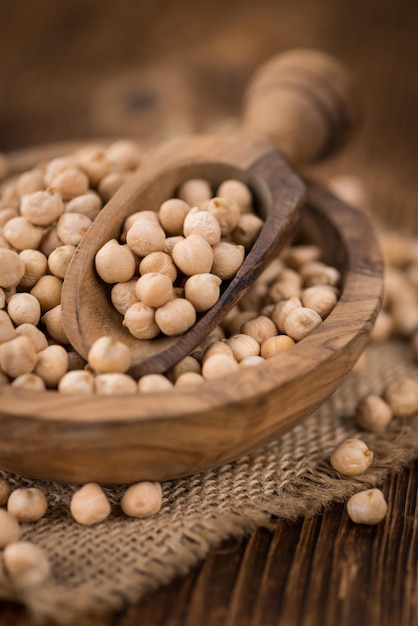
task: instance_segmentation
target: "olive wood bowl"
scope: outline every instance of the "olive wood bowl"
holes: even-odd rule
[[[187,475],[220,465],[275,439],[293,427],[310,414],[343,382],[365,347],[381,302],[382,284],[382,261],[369,219],[363,213],[346,205],[321,187],[308,182],[307,201],[302,213],[299,237],[321,247],[325,261],[338,268],[342,274],[341,296],[334,310],[310,335],[285,352],[253,368],[240,368],[238,372],[193,388],[175,388],[165,393],[152,393],[140,396],[93,396],[73,397],[60,395],[56,392],[33,392],[8,386],[0,388],[0,468],[28,476],[74,483],[96,481],[105,484],[119,484],[149,479],[161,481]]]

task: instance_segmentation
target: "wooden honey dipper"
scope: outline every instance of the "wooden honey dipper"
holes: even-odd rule
[[[303,185],[269,143],[259,139],[264,136],[283,150],[293,166],[323,156],[341,144],[356,118],[352,88],[346,72],[337,61],[322,52],[300,50],[279,55],[260,68],[250,85],[245,98],[242,134],[235,137],[225,138],[203,136],[169,140],[152,151],[144,164],[129,179],[100,213],[79,246],[65,278],[62,294],[63,323],[68,339],[77,351],[85,357],[94,341],[103,334],[112,334],[129,345],[132,355],[131,374],[137,377],[150,372],[164,372],[189,353],[220,321],[246,291],[268,262],[289,240],[299,216],[298,210],[303,198]],[[94,270],[94,255],[107,240],[118,236],[123,220],[140,207],[156,206],[172,195],[182,182],[196,176],[207,178],[216,187],[224,178],[237,177],[247,183],[254,190],[266,224],[239,272],[222,294],[219,300],[189,331],[178,337],[158,337],[149,342],[135,339],[123,326]]]

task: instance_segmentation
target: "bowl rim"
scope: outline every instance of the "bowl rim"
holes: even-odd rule
[[[238,402],[242,404],[278,389],[289,381],[289,371],[297,366],[298,375],[303,376],[313,367],[317,368],[333,357],[335,352],[347,348],[359,332],[367,335],[371,329],[380,306],[382,295],[382,263],[376,242],[371,234],[371,222],[365,214],[343,203],[325,189],[313,183],[308,183],[307,206],[323,204],[320,211],[324,212],[324,206],[331,203],[338,211],[326,209],[325,216],[340,235],[347,254],[346,277],[336,306],[326,319],[311,333],[284,353],[259,364],[256,368],[265,375],[257,379],[257,389],[252,388],[253,368],[243,368],[223,378],[205,382],[196,394],[196,387],[174,388],[164,393],[153,392],[139,395],[142,400],[146,395],[146,402],[134,402],[135,395],[101,396],[64,396],[55,391],[33,392],[8,386],[0,387],[0,417],[10,416],[23,419],[30,417],[34,401],[37,405],[36,419],[79,423],[98,422],[92,415],[100,409],[102,423],[117,423],[135,421],[171,420],[181,417],[185,418],[200,412],[213,411]],[[342,335],[333,336],[332,329],[348,312],[350,316],[350,328]],[[351,305],[366,282],[368,290],[368,304],[353,310]],[[314,362],[305,358],[311,347],[319,348]],[[349,232],[339,228],[347,216],[353,224]],[[218,393],[221,384],[222,394]]]

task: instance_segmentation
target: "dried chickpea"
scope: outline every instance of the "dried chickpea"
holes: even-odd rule
[[[181,241],[185,239],[183,235],[179,235],[177,236],[171,236],[166,238],[164,246],[164,253],[165,253],[171,257],[174,246]]]
[[[11,319],[7,312],[3,311],[0,311],[0,344],[8,341],[16,337],[16,331]]]
[[[105,150],[93,146],[89,146],[78,152],[78,159],[77,159],[79,168],[86,174],[92,186],[96,186],[103,177],[110,173],[111,166],[106,154]],[[75,194],[78,196],[81,194]]]
[[[283,270],[283,261],[277,257],[272,260],[257,278],[256,283],[261,283],[267,285],[271,285],[274,281],[278,279],[280,275]]]
[[[0,507],[6,505],[11,492],[11,488],[7,480],[3,478],[0,477]]]
[[[112,288],[111,293],[111,300],[113,305],[120,314],[124,315],[129,308],[131,306],[137,302],[135,291],[137,280],[134,279],[129,281],[125,282],[116,283]]]
[[[57,247],[54,251],[52,251],[48,257],[47,262],[49,270],[53,275],[61,279],[63,279],[76,250],[76,246],[67,244],[62,246]]]
[[[143,214],[139,215],[127,232],[126,237],[127,244],[134,253],[140,256],[145,256],[153,252],[164,250],[165,236],[164,231],[158,222],[154,217],[150,217],[148,213],[142,212]]]
[[[12,491],[7,502],[7,510],[17,521],[22,523],[38,521],[40,519],[45,515],[48,505],[45,495],[41,489],[34,487],[28,488],[19,488]]]
[[[76,161],[74,157],[68,156],[66,157],[60,157],[53,159],[47,163],[44,176],[44,181],[47,186],[51,186],[53,179],[59,174],[68,169],[72,169],[76,167]]]
[[[48,265],[47,258],[40,250],[26,249],[21,251],[19,255],[23,262],[25,267],[25,272],[19,284],[20,287],[27,288],[33,287],[39,279],[39,278],[47,273]]]
[[[161,205],[158,214],[159,221],[167,234],[172,235],[183,235],[183,227],[184,221],[191,207],[185,201],[174,198],[166,201]]]
[[[41,320],[45,324],[47,331],[52,338],[56,341],[62,344],[69,344],[68,339],[65,332],[62,320],[62,312],[61,305],[57,305],[49,310],[42,316]]]
[[[116,239],[112,239],[105,243],[97,252],[95,258],[95,267],[97,272],[102,280],[107,283],[114,283],[127,282],[134,276],[136,265],[135,258],[128,246],[120,245]]]
[[[162,490],[159,482],[152,482],[144,481],[132,485],[127,488],[121,500],[121,508],[125,515],[140,518],[146,518],[156,514],[160,511],[162,504]]]
[[[176,387],[187,387],[197,385],[206,381],[200,373],[188,371],[183,373],[176,379],[175,384]]]
[[[387,511],[387,505],[383,493],[378,489],[368,489],[355,494],[347,501],[347,512],[351,520],[355,523],[360,524],[375,525],[382,521],[386,515]]]
[[[106,203],[113,196],[128,178],[128,172],[112,172],[101,179],[98,185],[98,191],[100,195]]]
[[[10,544],[18,541],[20,534],[20,527],[18,521],[4,509],[0,509],[0,549],[4,548]]]
[[[310,262],[319,261],[321,256],[321,251],[318,246],[309,244],[303,245],[295,245],[287,248],[282,252],[281,257],[288,266],[294,270],[299,271],[301,267]]]
[[[184,373],[188,372],[201,373],[201,366],[198,360],[194,357],[188,354],[187,356],[178,361],[169,371],[168,374],[170,380],[175,381]]]
[[[22,196],[20,207],[20,211],[21,215],[28,219],[33,224],[39,226],[48,226],[57,220],[64,212],[64,204],[60,194],[55,188],[49,188],[46,190],[40,190]]]
[[[29,193],[33,193],[36,191],[41,191],[45,189],[44,174],[42,170],[38,167],[33,168],[24,172],[18,176],[16,183],[16,190],[21,199],[25,195]]]
[[[23,323],[16,327],[15,331],[17,336],[27,336],[32,343],[36,352],[38,352],[44,349],[48,346],[48,342],[46,337],[44,333],[36,326],[32,324],[28,323]]]
[[[137,168],[141,161],[142,157],[142,152],[139,146],[133,141],[124,139],[122,140],[118,140],[114,142],[106,148],[106,158],[112,165],[115,168],[119,171],[128,171]]]
[[[67,201],[77,196],[83,195],[88,191],[89,185],[89,180],[86,174],[78,168],[74,167],[63,170],[54,176],[51,181],[50,186],[56,189],[62,196],[63,200]]]
[[[168,336],[173,336],[182,334],[188,330],[196,322],[196,313],[194,307],[188,300],[181,298],[175,298],[157,309],[155,313],[155,319],[156,323],[162,332]]]
[[[39,250],[48,258],[49,254],[59,246],[63,245],[63,243],[59,237],[57,231],[57,227],[55,223],[47,229],[42,238],[39,246]]]
[[[234,372],[238,369],[238,362],[231,356],[220,354],[214,354],[205,360],[202,366],[202,376],[207,381],[222,377]]]
[[[213,262],[211,272],[212,273],[218,276],[223,280],[225,280],[233,278],[243,263],[245,256],[245,248],[241,245],[232,244],[228,242],[221,242],[213,246]]]
[[[63,346],[59,345],[49,345],[48,347],[37,353],[38,357],[34,372],[36,374],[41,377],[48,388],[55,388],[68,369],[68,359],[67,352]]]
[[[217,354],[226,355],[234,358],[233,352],[231,347],[227,341],[216,341],[210,345],[208,347],[204,352],[202,359],[202,364],[212,356]]]
[[[22,292],[23,293],[17,293],[13,295],[8,299],[7,308],[7,312],[10,318],[15,325],[19,325],[25,323],[36,325],[39,323],[41,312],[40,304],[36,297],[30,294]]]
[[[0,367],[3,372],[12,378],[15,378],[23,374],[29,373],[33,371],[35,367],[38,358],[32,343],[28,337],[22,336],[10,340],[4,343],[0,344]]]
[[[165,252],[157,251],[149,254],[142,259],[139,265],[139,271],[141,275],[149,273],[159,273],[168,276],[173,283],[177,276],[177,270],[170,255]]]
[[[172,251],[172,256],[175,264],[185,275],[190,276],[194,274],[207,273],[211,271],[213,260],[213,250],[209,243],[201,236],[193,233],[175,245]]]
[[[34,587],[43,583],[48,577],[50,573],[50,566],[47,557],[42,549],[38,546],[28,541],[17,541],[7,545],[4,549],[3,556],[3,564],[6,573],[15,586],[21,588]]]
[[[291,298],[301,298],[301,288],[297,285],[290,281],[280,278],[276,281],[269,287],[268,296],[268,301],[274,304],[285,301],[289,300]]]
[[[91,225],[93,221],[85,215],[73,212],[71,213],[64,213],[58,220],[56,228],[57,228],[57,235],[63,244],[77,246]]]
[[[218,300],[220,295],[221,278],[210,273],[201,273],[189,277],[186,281],[184,287],[186,299],[191,303],[197,312],[205,311],[212,307]]]
[[[16,204],[18,207],[19,195],[17,189],[16,181],[17,180],[13,179],[7,183],[3,183],[1,190],[1,198],[2,202],[9,204]]]
[[[349,476],[357,476],[363,474],[371,464],[373,460],[373,453],[364,442],[358,439],[350,438],[344,441],[337,446],[331,455],[330,460],[332,467],[342,474]]]
[[[3,234],[3,230],[4,229],[0,228],[0,249],[3,249],[14,250],[14,247],[4,238]]]
[[[240,217],[240,209],[238,205],[234,200],[220,197],[215,197],[210,200],[205,207],[209,213],[213,214],[219,222],[221,230],[221,235],[225,236],[231,233],[238,225]]]
[[[178,190],[177,194],[178,198],[184,201],[190,206],[200,206],[205,202],[209,201],[212,196],[212,193],[210,185],[208,181],[204,179],[189,179],[182,184]]]
[[[169,379],[161,374],[149,374],[141,377],[138,381],[138,391],[141,393],[146,393],[161,392],[166,391],[172,389],[173,385]]]
[[[42,312],[46,312],[54,308],[60,304],[63,280],[53,275],[45,274],[47,275],[41,276],[30,292],[31,295],[37,299],[40,305]]]
[[[70,395],[81,395],[94,393],[94,376],[90,371],[73,369],[67,372],[60,380],[58,384],[58,390],[61,394]]]
[[[6,304],[6,294],[5,290],[1,287],[0,288],[0,309],[4,309]]]
[[[321,316],[315,311],[306,307],[292,309],[286,316],[283,324],[285,333],[295,341],[299,341],[304,338],[316,328],[317,328],[322,321]]]
[[[231,234],[232,239],[235,244],[243,245],[247,251],[251,248],[257,239],[263,227],[264,223],[262,219],[253,213],[244,213],[240,217],[237,225]]]
[[[304,282],[304,286],[308,287],[321,284],[335,286],[339,283],[341,277],[339,271],[335,268],[327,265],[320,261],[314,261],[304,264],[300,269],[300,273]]]
[[[374,394],[370,394],[361,399],[356,408],[355,415],[356,424],[361,428],[373,432],[383,432],[391,420],[392,418],[392,410],[388,404],[380,397]]]
[[[271,318],[278,330],[282,333],[284,333],[284,322],[289,312],[295,309],[302,307],[302,304],[299,298],[294,295],[287,300],[282,301],[275,304],[271,314]]]
[[[0,228],[4,227],[5,224],[11,219],[19,216],[19,211],[17,208],[11,207],[7,207],[0,209]]]
[[[285,351],[291,347],[295,344],[294,340],[286,335],[275,335],[277,336],[270,337],[263,341],[261,345],[260,353],[263,358],[267,360]]]
[[[126,374],[120,373],[106,373],[97,375],[94,381],[94,389],[96,394],[101,395],[114,395],[137,394],[137,382],[131,377]]]
[[[195,207],[189,211],[184,220],[183,231],[184,236],[187,237],[193,234],[196,234],[201,236],[212,246],[220,242],[221,236],[221,230],[220,225],[216,217],[207,211],[201,210],[199,208]]]
[[[401,418],[406,418],[411,416],[418,411],[418,383],[411,377],[404,376],[396,378],[387,384],[384,389],[383,394],[384,399],[392,410],[394,417]]]
[[[155,320],[155,310],[142,302],[137,302],[126,310],[122,324],[127,328],[132,335],[138,339],[152,339],[158,335],[160,331],[160,329]]]
[[[223,197],[236,202],[240,209],[241,213],[247,213],[251,211],[252,201],[252,195],[251,191],[247,185],[239,180],[235,179],[227,179],[221,183],[217,190],[216,195],[219,197]]]
[[[93,221],[99,213],[102,207],[102,201],[99,195],[91,190],[87,193],[76,197],[65,204],[65,212],[76,213],[84,215]]]
[[[42,227],[34,225],[25,216],[18,216],[8,221],[3,228],[3,234],[7,242],[11,244],[16,249],[20,251],[27,249],[37,249],[43,236],[44,232]]]
[[[326,285],[316,285],[306,289],[302,292],[301,299],[303,306],[315,310],[321,317],[323,320],[331,312],[336,305],[337,301],[337,296],[333,288]]]
[[[152,210],[141,210],[131,214],[124,220],[123,227],[120,239],[126,241],[126,235],[129,230],[136,220],[152,220],[155,224],[159,224],[158,216],[156,212]]]
[[[391,308],[391,313],[393,328],[393,332],[404,337],[408,337],[414,333],[418,328],[418,304],[416,301],[410,302],[400,301],[393,304]]]
[[[263,316],[258,316],[252,319],[251,319],[244,323],[241,327],[241,333],[248,335],[256,340],[260,345],[268,338],[277,335],[277,329],[275,325],[270,318]]]
[[[111,511],[111,507],[108,499],[102,488],[96,483],[91,482],[84,485],[73,494],[70,504],[70,512],[74,519],[80,524],[87,526],[99,523],[108,517]]]
[[[102,373],[119,372],[123,373],[127,371],[131,364],[131,352],[127,345],[111,336],[102,336],[95,341],[88,352],[88,363],[93,370],[98,373]]]
[[[172,280],[168,276],[161,273],[151,272],[145,274],[138,279],[135,288],[135,293],[138,300],[143,302],[149,306],[156,308],[162,306],[168,302],[174,297]]]
[[[253,367],[265,362],[265,359],[261,356],[249,356],[240,361],[239,366],[242,367]]]
[[[12,381],[11,386],[15,388],[22,388],[34,391],[45,391],[46,387],[44,382],[41,377],[36,374],[32,373],[27,373],[19,376]]]
[[[253,337],[243,334],[238,334],[231,337],[227,342],[232,351],[232,354],[236,361],[239,362],[245,358],[251,356],[260,356],[260,345]]]
[[[0,387],[5,386],[10,384],[10,382],[9,378],[5,373],[0,370]]]

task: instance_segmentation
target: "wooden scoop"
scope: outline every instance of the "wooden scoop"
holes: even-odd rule
[[[69,341],[82,356],[86,357],[93,342],[100,336],[112,334],[130,347],[132,358],[131,374],[136,377],[152,372],[164,372],[186,355],[210,332],[238,301],[269,262],[289,240],[299,219],[299,209],[304,197],[304,185],[270,142],[250,140],[242,136],[224,138],[205,136],[171,139],[150,152],[143,164],[110,200],[97,217],[80,244],[66,274],[61,298],[64,328]],[[122,317],[113,307],[110,297],[110,286],[104,285],[95,271],[94,262],[96,253],[108,240],[119,237],[124,220],[132,213],[142,210],[157,209],[166,199],[175,196],[176,190],[184,181],[195,177],[208,179],[215,190],[224,179],[238,178],[248,185],[253,193],[256,210],[265,221],[262,231],[235,277],[227,284],[218,301],[209,311],[199,317],[195,325],[183,335],[175,337],[160,336],[150,341],[135,339],[122,324]]]

